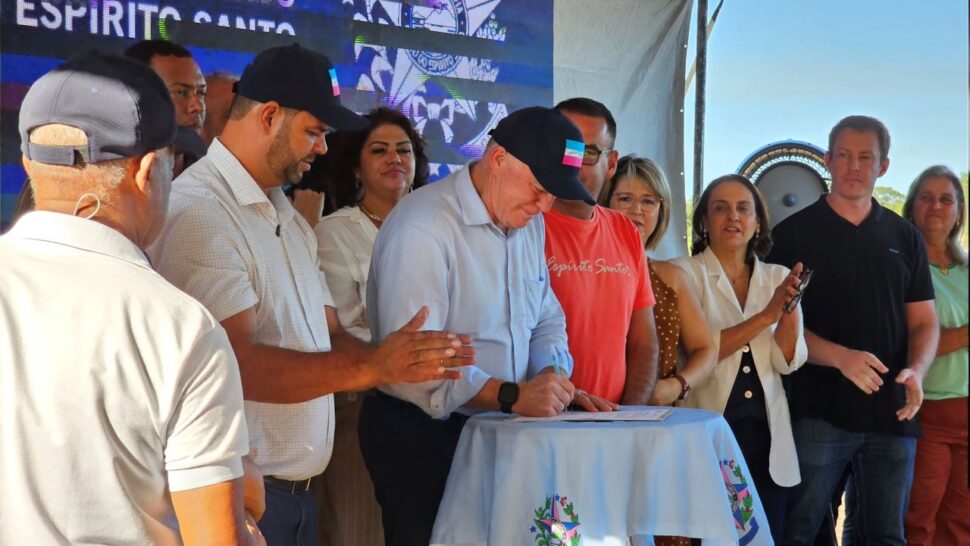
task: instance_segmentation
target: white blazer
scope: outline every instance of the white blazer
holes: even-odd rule
[[[781,374],[788,374],[799,368],[808,358],[802,323],[799,319],[795,354],[790,362],[786,360],[773,335],[777,324],[763,330],[750,341],[749,345],[765,395],[770,432],[772,437],[769,458],[769,471],[772,478],[778,485],[789,487],[800,483],[800,476],[787,401],[781,380]],[[709,248],[694,256],[679,258],[673,262],[687,272],[699,294],[703,311],[714,334],[715,351],[719,353],[720,331],[734,326],[755,315],[766,307],[775,289],[789,273],[788,269],[779,265],[763,263],[756,259],[753,268],[745,307],[742,311],[728,278],[714,253]],[[739,369],[744,347],[720,361],[708,379],[692,388],[690,395],[683,405],[717,411],[723,413]]]

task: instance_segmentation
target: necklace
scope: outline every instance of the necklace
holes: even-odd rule
[[[952,261],[951,263],[945,264],[932,264],[934,265],[939,269],[940,273],[944,276],[948,276],[950,272],[950,270],[953,265]]]
[[[367,217],[373,221],[378,224],[382,224],[385,219],[372,213],[364,206],[362,202],[359,202],[358,205],[360,211],[364,213]]]

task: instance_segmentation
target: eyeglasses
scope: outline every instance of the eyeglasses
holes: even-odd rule
[[[594,146],[586,146],[584,152],[582,161],[583,165],[590,166],[595,165],[599,160],[602,155],[612,152],[612,149],[601,150]]]
[[[614,196],[615,202],[615,207],[618,209],[625,210],[634,209],[637,204],[639,204],[640,208],[645,211],[652,211],[658,209],[662,202],[659,198],[651,196],[644,196],[638,200],[629,195],[624,194]]]

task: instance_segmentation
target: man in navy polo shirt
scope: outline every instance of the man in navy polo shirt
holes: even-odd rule
[[[854,482],[848,502],[856,509],[852,524],[853,539],[865,544],[904,544],[903,523],[912,479],[918,423],[913,421],[922,401],[922,379],[934,357],[939,333],[933,302],[934,296],[924,244],[916,228],[872,199],[875,181],[888,170],[889,132],[879,120],[864,116],[850,116],[840,121],[830,132],[826,163],[832,177],[831,192],[778,225],[773,231],[774,249],[767,260],[791,267],[799,260],[816,272],[802,300],[809,357],[807,365],[791,377],[790,401],[797,452],[803,481],[791,492],[784,544],[812,544],[839,479],[851,462]]]

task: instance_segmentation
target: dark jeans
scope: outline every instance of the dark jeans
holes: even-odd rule
[[[784,544],[796,546],[811,545],[815,539],[835,489],[847,465],[852,464],[852,475],[848,503],[853,509],[846,514],[852,523],[852,538],[860,544],[904,546],[903,524],[913,475],[916,438],[879,433],[851,432],[836,427],[821,419],[803,418],[792,424],[802,479],[801,483],[792,489],[785,531]]]
[[[364,460],[374,484],[375,495],[381,507],[386,546],[412,546],[429,544],[432,530],[460,434],[467,417],[455,413],[445,420],[435,420],[414,405],[378,392],[363,401],[359,421],[359,438]]]
[[[761,419],[748,417],[735,421],[729,421],[745,460],[763,506],[772,537],[776,544],[780,544],[784,528],[789,488],[777,485],[770,476],[769,467],[769,459],[771,436],[767,422]]]
[[[298,494],[294,494],[266,482],[265,489],[266,510],[258,525],[267,542],[267,546],[319,546],[318,509],[312,493],[307,491]]]
[[[836,524],[840,507],[847,513],[849,507],[842,507],[842,500],[843,494],[846,490],[847,482],[851,474],[851,465],[845,471],[842,478],[833,493],[830,505],[824,516],[823,522],[814,542],[814,546],[839,546],[839,540],[836,534]],[[851,523],[846,517],[843,529],[844,529],[843,536],[846,536],[845,531],[851,531]],[[847,543],[843,542],[843,546],[847,546]]]

